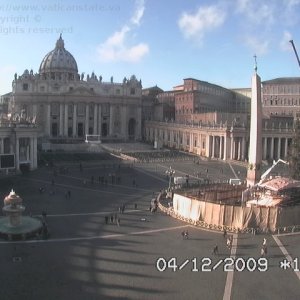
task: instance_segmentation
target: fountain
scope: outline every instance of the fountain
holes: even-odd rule
[[[12,191],[4,199],[4,205],[3,210],[5,217],[0,217],[0,236],[10,240],[23,240],[31,237],[35,235],[41,231],[42,225],[41,220],[31,217],[26,216],[22,216],[23,211],[24,213],[25,208],[22,204],[23,200],[20,196],[16,194],[14,190],[10,190]]]

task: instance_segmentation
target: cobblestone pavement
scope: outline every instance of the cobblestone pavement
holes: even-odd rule
[[[221,233],[208,231],[188,225],[158,212],[154,214],[149,213],[149,205],[154,193],[169,185],[164,171],[170,167],[170,163],[137,164],[132,166],[125,163],[83,164],[82,173],[78,164],[70,165],[68,174],[54,176],[51,168],[43,168],[24,176],[18,176],[0,184],[0,195],[2,200],[12,187],[23,199],[26,207],[25,214],[40,215],[43,210],[47,212],[47,221],[51,234],[49,240],[30,240],[22,242],[0,241],[1,289],[1,299],[131,299],[299,299],[300,291],[299,278],[300,236],[296,234],[278,236],[266,235],[234,235],[232,250],[228,249]],[[238,176],[243,178],[246,173],[244,166],[215,161],[202,161],[199,165],[190,161],[172,163],[171,167],[179,174],[188,174],[192,176],[198,172],[217,180],[226,180]],[[264,237],[267,237],[268,253],[265,260],[259,260],[261,244]],[[280,267],[287,257],[293,260],[295,264],[285,269]],[[183,239],[181,233],[187,230],[189,234],[189,239]],[[218,244],[218,255],[212,255],[212,249]],[[126,209],[123,214],[118,212],[124,204]],[[115,213],[120,220],[119,227],[115,219]],[[39,192],[40,187],[46,188],[44,193]],[[72,197],[65,196],[69,190]],[[231,272],[232,263],[236,268]],[[105,215],[109,220],[105,224]],[[110,222],[111,214],[114,222]]]

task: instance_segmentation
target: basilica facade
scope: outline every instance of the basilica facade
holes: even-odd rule
[[[41,144],[52,142],[58,144],[81,142],[89,135],[96,135],[102,140],[141,140],[142,94],[142,84],[134,75],[120,83],[115,83],[112,76],[109,82],[104,82],[101,76],[97,76],[93,73],[86,76],[78,73],[77,63],[72,54],[65,49],[64,41],[60,35],[53,50],[46,54],[40,65],[38,74],[27,70],[20,76],[15,74],[9,110],[12,115],[21,114],[27,119],[35,122],[39,130],[39,140]]]

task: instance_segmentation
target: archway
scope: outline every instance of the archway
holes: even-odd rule
[[[134,118],[132,118],[129,120],[128,127],[128,135],[129,139],[133,139],[135,138],[135,134],[136,122]]]

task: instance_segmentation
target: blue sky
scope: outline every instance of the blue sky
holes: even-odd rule
[[[137,78],[142,80],[144,88],[156,85],[165,90],[170,90],[176,85],[181,84],[183,78],[191,77],[217,84],[228,88],[249,87],[254,64],[253,54],[257,54],[258,70],[262,80],[288,76],[300,76],[300,69],[298,65],[289,40],[293,39],[300,55],[300,0],[221,0],[217,1],[193,0],[86,0],[18,1],[14,0],[8,1],[0,0],[0,95],[11,91],[11,82],[15,73],[21,74],[26,69],[33,69],[34,73],[38,71],[40,63],[45,55],[54,48],[56,42],[61,32],[65,43],[65,47],[76,59],[80,73],[102,75],[104,81],[109,81],[112,75],[115,82],[122,82],[123,78],[135,74]]]

